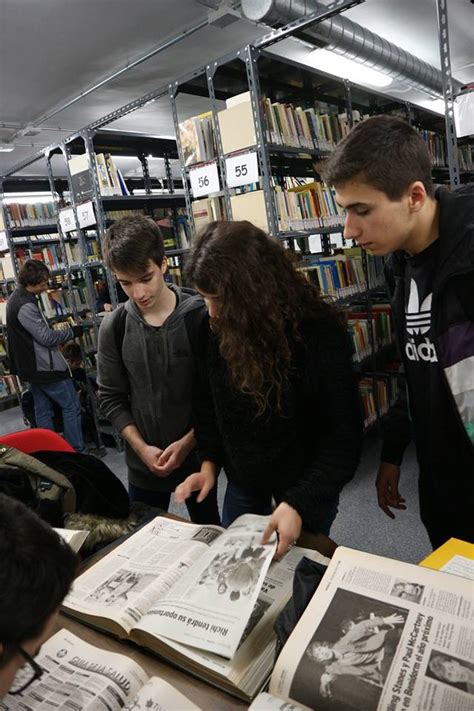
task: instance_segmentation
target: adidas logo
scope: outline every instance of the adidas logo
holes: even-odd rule
[[[420,307],[418,288],[414,279],[411,278],[409,299],[406,314],[406,325],[408,333],[413,335],[426,333],[430,330],[431,324],[431,312],[432,292],[426,297]]]

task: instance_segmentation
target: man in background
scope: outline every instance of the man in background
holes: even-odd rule
[[[385,418],[383,444],[377,486],[379,507],[393,519],[392,509],[406,509],[405,501],[399,491],[400,468],[405,448],[412,437],[415,443],[420,472],[419,489],[421,516],[433,546],[437,547],[453,536],[474,543],[474,185],[466,185],[452,192],[443,187],[435,191],[431,176],[431,156],[419,133],[406,122],[387,116],[375,116],[357,125],[338,146],[323,169],[325,180],[336,188],[336,201],[346,212],[344,235],[375,256],[390,255],[386,265],[386,275],[397,342],[406,377],[408,400],[405,391]]]
[[[34,660],[42,644],[53,632],[59,607],[68,592],[76,572],[78,560],[76,555],[51,527],[20,502],[0,493],[0,699],[10,691],[19,693],[43,673]],[[20,677],[15,679],[18,669],[25,667]]]
[[[53,402],[58,405],[62,413],[64,437],[77,452],[84,452],[85,448],[81,426],[81,409],[68,366],[58,347],[62,343],[82,335],[83,329],[78,325],[58,330],[51,329],[39,308],[37,296],[47,290],[50,273],[45,264],[36,260],[27,260],[20,270],[18,277],[19,285],[10,296],[7,303],[7,327],[8,349],[12,374],[18,375],[20,379],[29,383],[34,402],[36,427],[54,430],[53,419]]]

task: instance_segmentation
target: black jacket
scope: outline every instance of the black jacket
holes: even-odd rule
[[[342,488],[353,476],[359,461],[362,437],[362,418],[357,386],[351,363],[351,351],[345,331],[332,317],[322,316],[316,320],[304,323],[301,328],[305,345],[295,350],[294,365],[295,375],[284,392],[283,415],[271,412],[255,418],[255,407],[249,397],[232,388],[226,364],[220,353],[216,337],[208,328],[204,337],[204,358],[199,387],[194,398],[194,424],[200,457],[224,466],[227,478],[249,491],[271,494],[279,501],[285,501],[301,514],[304,527],[317,532]]]
[[[24,287],[20,286],[10,296],[7,303],[7,326],[8,350],[12,373],[17,375],[23,380],[33,383],[43,384],[61,381],[70,377],[70,373],[67,363],[59,350],[58,345],[74,338],[74,333],[72,328],[56,330],[50,328],[44,318],[40,310],[35,296],[27,291]]]
[[[439,259],[434,281],[431,313],[432,323],[432,336],[439,365],[442,370],[445,391],[439,394],[449,402],[453,421],[457,423],[453,440],[448,442],[445,428],[435,422],[434,429],[430,432],[432,452],[430,459],[430,468],[435,470],[432,475],[444,484],[458,480],[472,491],[474,478],[474,184],[469,184],[452,193],[441,187],[435,197],[439,202]],[[400,464],[405,449],[412,436],[409,413],[409,399],[426,396],[414,391],[413,384],[408,380],[408,400],[404,392],[384,420],[384,440],[381,457],[383,461]],[[405,327],[405,258],[403,253],[394,253],[387,264],[386,275],[391,301],[396,334],[400,345]],[[439,495],[446,494],[446,489],[440,485]],[[403,361],[406,356],[399,348]],[[424,463],[420,461],[420,467],[423,472]]]

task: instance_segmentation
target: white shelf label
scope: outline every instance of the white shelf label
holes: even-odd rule
[[[9,249],[8,244],[6,233],[5,231],[0,231],[0,252],[5,251]]]
[[[237,187],[258,182],[259,178],[258,161],[256,152],[248,152],[231,156],[226,159],[227,184],[229,188]]]
[[[63,232],[66,233],[76,230],[76,227],[73,208],[66,208],[59,211],[59,219],[61,227]]]
[[[216,160],[198,167],[190,169],[189,175],[190,175],[191,188],[194,198],[218,192],[220,191],[220,184]]]
[[[92,226],[96,224],[96,220],[93,203],[92,201],[88,201],[88,202],[81,204],[77,207],[78,221],[80,228],[86,228]]]

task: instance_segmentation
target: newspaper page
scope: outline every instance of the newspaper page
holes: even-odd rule
[[[308,708],[303,706],[294,704],[294,703],[277,698],[266,692],[263,692],[257,696],[249,707],[248,711],[310,711]]]
[[[58,528],[53,528],[70,546],[75,552],[79,551],[89,534],[89,531],[81,530],[77,530]]]
[[[110,619],[118,623],[128,634],[131,629],[156,602],[163,595],[205,554],[212,542],[221,535],[223,529],[215,526],[203,526],[185,523],[158,516],[76,579],[71,590],[64,603],[65,608],[91,615]]]
[[[271,694],[324,711],[472,711],[474,704],[474,590],[472,582],[444,573],[340,547],[337,551],[319,587],[279,657],[273,673],[269,690]]]
[[[42,645],[41,651],[36,660],[44,670],[43,675],[21,694],[13,696],[8,694],[0,703],[0,711],[24,711],[70,709],[85,711],[109,711],[113,709],[120,709],[132,699],[149,678],[138,664],[123,655],[104,651],[84,642],[76,636],[62,629]]]
[[[125,707],[124,711],[201,711],[199,707],[190,701],[187,697],[177,690],[167,682],[156,677],[152,677],[140,690],[133,700]]]
[[[274,626],[276,619],[292,594],[294,572],[303,555],[324,565],[329,565],[329,560],[316,551],[299,547],[292,547],[281,559],[272,561],[262,585],[252,611],[240,640],[237,650],[231,661],[216,654],[189,647],[169,639],[165,640],[168,646],[191,661],[200,665],[235,684],[250,697],[255,695],[262,687],[262,672],[267,671],[267,679],[274,663],[276,637]],[[152,631],[151,625],[156,624],[156,617],[148,617],[142,621],[142,628],[148,632]],[[162,639],[158,634],[154,633],[157,638]]]
[[[234,654],[244,633],[248,621],[257,599],[276,548],[276,537],[272,537],[272,542],[264,546],[260,541],[270,518],[248,514],[238,518],[204,554],[199,561],[148,612],[136,628],[220,655],[230,659]]]

